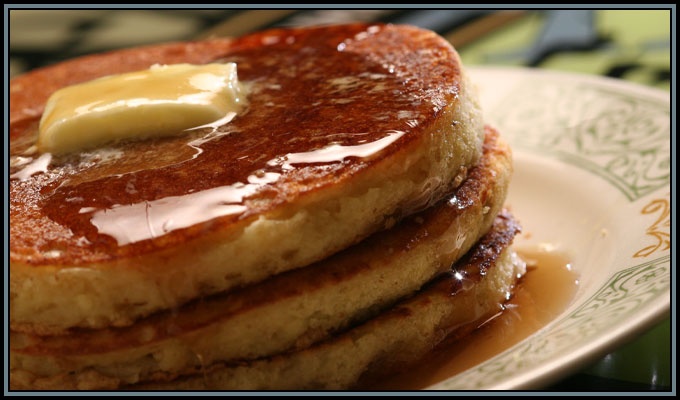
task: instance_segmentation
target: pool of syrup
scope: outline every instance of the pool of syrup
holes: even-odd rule
[[[525,339],[557,317],[570,303],[578,287],[578,274],[574,272],[568,256],[559,252],[529,248],[515,250],[528,264],[527,272],[518,285],[511,300],[506,304],[505,311],[483,325],[467,337],[460,339],[452,338],[444,341],[419,363],[406,372],[390,377],[368,387],[369,390],[413,390],[424,389],[447,379],[487,360]]]

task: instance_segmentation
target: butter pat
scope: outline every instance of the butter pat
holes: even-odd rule
[[[189,129],[224,119],[230,119],[241,110],[245,101],[245,93],[237,77],[237,66],[233,63],[200,65],[183,64],[155,65],[146,70],[104,77],[80,84],[69,86],[56,91],[48,100],[40,122],[37,147],[40,151],[58,154],[84,150],[123,140],[140,139],[178,134]]]

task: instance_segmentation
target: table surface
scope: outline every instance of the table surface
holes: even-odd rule
[[[160,42],[208,37],[214,35],[235,36],[270,27],[356,21],[374,21],[413,24],[436,31],[452,42],[467,65],[527,66],[617,78],[665,90],[671,91],[671,8],[662,9],[610,10],[524,10],[504,11],[481,9],[429,10],[406,9],[396,10],[317,10],[307,9],[285,10],[190,10],[118,9],[64,10],[6,9],[9,21],[9,74],[14,76],[28,70],[87,53]],[[671,320],[669,316],[658,325],[626,345],[579,372],[545,389],[546,392],[584,391],[591,392],[636,391],[675,392],[671,363]]]

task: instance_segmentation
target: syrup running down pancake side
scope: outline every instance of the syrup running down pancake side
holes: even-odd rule
[[[558,317],[571,303],[579,284],[579,275],[574,271],[569,257],[564,253],[553,251],[546,251],[538,247],[530,247],[514,245],[514,249],[522,260],[527,262],[527,272],[513,290],[512,298],[504,305],[504,310],[484,323],[473,332],[462,337],[454,334],[441,342],[413,368],[383,379],[365,384],[363,389],[374,390],[399,390],[446,389],[446,380],[499,354],[532,335]],[[457,387],[452,389],[468,390],[470,387]]]
[[[515,256],[510,245],[519,228],[513,217],[508,212],[501,212],[494,221],[493,226],[453,268],[432,280],[412,296],[404,299],[375,317],[303,349],[249,361],[218,363],[208,366],[197,373],[169,381],[157,380],[131,386],[126,389],[183,390],[273,390],[344,389],[362,387],[363,383],[407,367],[411,367],[439,342],[453,332],[469,331],[498,312],[511,293],[516,282],[525,273],[525,264]]]

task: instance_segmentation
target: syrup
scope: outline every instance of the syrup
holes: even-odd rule
[[[505,311],[486,323],[469,335],[461,339],[451,337],[440,344],[417,365],[406,372],[390,377],[370,387],[371,390],[416,390],[423,389],[449,378],[489,359],[525,339],[557,317],[569,304],[578,286],[578,275],[573,271],[568,257],[562,253],[537,249],[516,249],[517,253],[528,263],[528,271],[516,288],[512,298],[506,305]]]
[[[458,62],[447,43],[434,35],[412,37],[389,28],[359,25],[273,32],[243,37],[223,44],[218,40],[209,45],[200,43],[130,50],[95,57],[97,68],[87,67],[94,59],[74,61],[12,80],[11,151],[12,160],[10,186],[13,256],[30,252],[22,262],[68,265],[106,262],[168,250],[199,237],[209,235],[301,199],[309,193],[343,185],[397,153],[423,142],[443,117],[443,107],[456,101],[462,92]],[[109,149],[121,157],[97,159],[80,153],[60,155],[31,164],[24,150],[35,144],[39,137],[39,121],[45,97],[58,88],[96,77],[89,70],[97,70],[97,77],[145,70],[150,62],[173,65],[180,62],[196,65],[238,63],[238,81],[248,86],[248,106],[236,115],[229,111],[220,121],[176,128],[170,135],[131,142],[112,142]],[[56,248],[65,249],[60,257],[47,259],[43,254]],[[417,45],[429,50],[415,57],[412,48]],[[127,131],[123,122],[117,122],[110,127]],[[127,226],[140,226],[130,232]],[[79,79],[65,79],[76,74]]]

